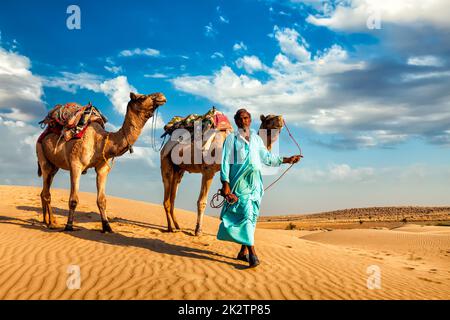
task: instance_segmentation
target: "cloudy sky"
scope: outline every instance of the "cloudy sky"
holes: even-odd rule
[[[0,7],[0,184],[42,185],[36,173],[35,141],[41,130],[37,124],[55,104],[73,101],[84,104],[90,101],[104,112],[110,120],[108,129],[116,130],[122,123],[130,90],[141,93],[164,92],[169,102],[160,109],[159,127],[176,115],[206,112],[213,104],[230,116],[242,105],[252,112],[256,128],[259,124],[259,114],[282,114],[302,147],[304,160],[293,168],[263,199],[262,214],[293,214],[353,207],[396,205],[448,205],[450,189],[450,17],[450,0],[347,0],[337,1],[290,0],[170,1],[3,1]],[[158,154],[151,149],[150,126],[146,126],[133,154],[118,159],[108,181],[107,192],[111,195],[161,203],[163,194]],[[176,206],[194,211],[200,184],[200,176],[186,174],[179,191]],[[81,30],[67,28],[68,7],[74,4],[81,9]],[[299,153],[285,131],[281,136],[279,150],[284,155]],[[92,172],[82,178],[81,191],[95,191],[95,176]],[[59,188],[69,188],[68,174],[60,171],[53,185]],[[220,188],[217,174],[210,193]],[[277,176],[264,176],[267,185]],[[208,207],[207,214],[218,214]]]

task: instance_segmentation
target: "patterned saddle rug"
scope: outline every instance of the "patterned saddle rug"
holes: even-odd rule
[[[42,128],[46,128],[44,132],[39,136],[38,142],[40,143],[44,137],[50,133],[54,133],[64,138],[65,142],[75,138],[81,138],[86,130],[89,124],[93,122],[97,122],[104,128],[105,124],[108,120],[96,107],[89,103],[85,106],[82,106],[76,103],[68,103],[64,105],[56,105],[48,114],[45,119],[39,122]]]
[[[210,129],[215,129],[221,131],[233,130],[232,126],[225,114],[219,111],[213,106],[206,114],[202,115],[195,114],[191,114],[185,117],[176,116],[171,119],[164,127],[164,134],[160,137],[162,138],[167,135],[171,135],[176,129],[185,129],[193,133],[196,120],[202,123],[202,132],[205,132]]]

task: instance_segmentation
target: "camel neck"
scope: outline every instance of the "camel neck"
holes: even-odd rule
[[[129,107],[122,126],[117,132],[110,133],[108,145],[105,148],[105,157],[110,158],[120,156],[129,150],[129,147],[133,145],[137,140],[144,126],[147,119],[144,119],[130,110]]]
[[[267,130],[267,135],[262,134],[262,132],[263,131],[259,130],[258,134],[262,139],[264,144],[269,151],[271,151],[272,145],[272,141],[271,130]]]

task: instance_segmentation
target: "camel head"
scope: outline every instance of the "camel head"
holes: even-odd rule
[[[141,118],[145,121],[149,119],[153,114],[156,109],[160,106],[165,104],[167,100],[163,93],[155,93],[146,95],[138,94],[131,92],[130,95],[130,100],[127,107],[127,112],[131,111],[132,112]]]
[[[284,121],[282,116],[280,115],[274,115],[270,114],[266,116],[262,115],[260,116],[261,122],[261,124],[259,130],[263,129],[267,130],[267,137],[268,137],[266,145],[269,150],[270,150],[273,143],[274,142],[278,139],[280,133],[284,125]]]

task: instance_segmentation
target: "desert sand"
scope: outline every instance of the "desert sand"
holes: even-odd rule
[[[200,238],[192,236],[197,214],[188,211],[176,210],[183,232],[165,233],[165,216],[163,208],[159,205],[108,196],[108,212],[115,234],[102,234],[95,194],[81,193],[75,221],[78,231],[69,233],[61,231],[67,214],[68,190],[52,190],[52,200],[61,230],[49,230],[42,225],[40,189],[32,187],[0,186],[0,299],[450,299],[450,227],[407,225],[392,230],[360,229],[326,231],[282,230],[258,228],[256,234],[256,248],[262,264],[254,269],[247,269],[247,264],[234,259],[239,245],[216,240],[215,236],[219,223],[217,218],[205,216],[204,233]],[[367,289],[367,267],[377,265],[381,272],[381,289]],[[81,284],[79,289],[69,289],[66,283],[69,276],[67,270],[70,265],[80,266]]]

